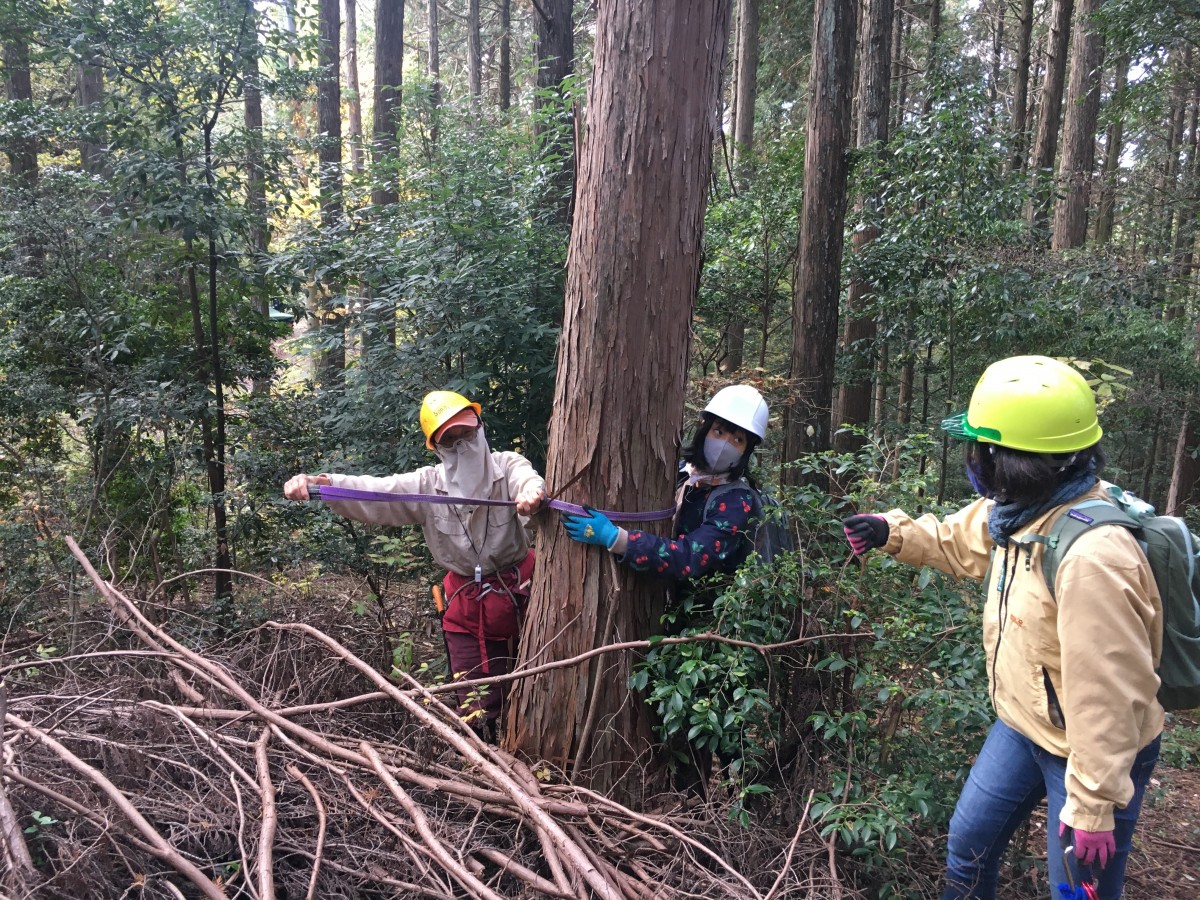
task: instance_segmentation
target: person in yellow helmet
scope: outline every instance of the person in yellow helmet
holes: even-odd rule
[[[389,526],[420,525],[434,560],[447,571],[443,585],[448,602],[441,619],[451,670],[468,678],[509,673],[515,657],[515,647],[533,568],[533,552],[522,518],[538,511],[545,499],[544,480],[524,457],[512,451],[490,451],[481,419],[482,407],[454,391],[434,391],[425,396],[419,414],[427,447],[439,457],[439,463],[407,473],[381,477],[332,474],[298,474],[284,484],[283,495],[290,500],[309,500],[308,486],[314,484],[393,494],[437,494],[452,497],[516,501],[513,508],[469,504],[437,505],[425,502],[374,502],[331,500],[332,511],[358,521]],[[459,691],[459,711],[486,738],[494,741],[507,686],[500,686],[486,692]]]
[[[1071,876],[1077,885],[1094,878],[1099,900],[1116,900],[1122,892],[1126,862],[1145,790],[1158,755],[1164,712],[1156,697],[1162,638],[1162,604],[1149,564],[1131,532],[1119,526],[1088,529],[1064,553],[1053,584],[1047,584],[1041,560],[1051,526],[1061,515],[1087,515],[1079,503],[1105,497],[1098,478],[1105,461],[1093,392],[1079,372],[1056,359],[1021,355],[991,364],[979,379],[966,412],[943,421],[943,429],[964,441],[967,476],[981,498],[942,521],[930,513],[915,520],[901,510],[848,517],[842,525],[856,555],[878,547],[900,561],[986,582],[983,635],[991,700],[997,717],[970,772],[950,823],[944,898],[995,898],[1001,858],[1014,831],[1044,797],[1046,801],[1049,890],[1067,881],[1064,848],[1072,845]]]

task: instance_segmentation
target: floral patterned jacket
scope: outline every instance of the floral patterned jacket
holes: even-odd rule
[[[709,498],[718,486],[683,484],[680,489],[672,538],[635,530],[629,531],[627,549],[620,561],[636,571],[652,573],[679,581],[694,579],[713,572],[733,572],[745,560],[751,548],[750,521],[759,511],[755,496],[747,486],[725,489],[710,505]]]

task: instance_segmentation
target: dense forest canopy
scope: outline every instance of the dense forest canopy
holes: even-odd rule
[[[565,490],[570,396],[590,389],[649,425],[644,464],[602,504],[647,481],[646,509],[671,494],[664,465],[716,387],[748,381],[767,395],[773,415],[756,473],[787,510],[798,551],[771,567],[750,567],[720,593],[709,632],[759,647],[804,640],[778,653],[704,641],[652,648],[607,687],[637,693],[645,734],[682,734],[721,755],[731,827],[771,821],[787,842],[806,815],[842,862],[846,887],[873,896],[932,896],[929,857],[988,716],[975,589],[926,570],[915,577],[882,560],[849,564],[836,520],[859,508],[949,511],[971,495],[958,450],[938,429],[993,359],[1032,352],[1062,358],[1087,375],[1101,403],[1108,478],[1200,526],[1200,333],[1196,249],[1200,180],[1200,10],[1195,0],[713,0],[695,4],[509,0],[0,0],[0,608],[6,627],[6,675],[11,702],[37,694],[42,660],[106,648],[101,600],[63,542],[69,534],[106,578],[191,649],[215,652],[283,613],[278,596],[312,598],[345,645],[380,670],[435,681],[438,648],[421,657],[430,556],[412,529],[367,529],[279,495],[294,472],[392,473],[431,463],[416,415],[429,390],[454,389],[482,403],[491,447],[521,451]],[[579,210],[593,214],[626,183],[647,196],[684,169],[695,184],[625,218],[682,255],[670,281],[621,296],[665,324],[635,385],[560,372],[562,329],[612,315],[594,305],[620,277],[624,234],[580,238]],[[622,60],[630,87],[610,91],[608,27],[696,29],[701,7],[716,37],[696,58],[710,67],[716,107],[690,118],[703,78],[656,103],[677,46]],[[586,143],[631,123],[642,100],[661,133],[686,136],[670,150],[636,157],[637,172],[587,169]],[[232,653],[269,690],[286,691],[272,667],[246,651]],[[67,856],[46,849],[35,866],[56,888]],[[1200,757],[1193,725],[1179,725],[1176,761]],[[324,676],[311,699],[334,700],[352,689]],[[27,790],[15,800],[20,815],[50,802]],[[614,275],[582,271],[607,247]],[[539,549],[556,548],[553,519],[540,525]],[[593,738],[593,759],[621,752]],[[543,744],[579,749],[579,733]],[[542,729],[519,748],[537,756]],[[190,847],[198,865],[217,852]]]

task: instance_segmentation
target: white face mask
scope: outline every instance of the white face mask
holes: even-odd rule
[[[706,435],[704,442],[704,455],[706,464],[709,471],[714,474],[722,474],[729,471],[742,458],[742,451],[725,440]]]
[[[489,448],[481,425],[470,437],[460,439],[449,445],[435,445],[435,451],[443,465],[447,490],[449,496],[486,498],[491,487],[491,469],[489,457]]]

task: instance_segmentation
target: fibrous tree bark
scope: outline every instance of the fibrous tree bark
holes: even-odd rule
[[[1053,170],[1057,152],[1058,137],[1061,121],[1062,100],[1074,0],[1054,0],[1046,46],[1046,68],[1042,88],[1037,131],[1031,164],[1034,176],[1044,181],[1031,199],[1027,212],[1029,224],[1037,232],[1046,227],[1052,196],[1046,181]]]
[[[1052,239],[1052,249],[1059,250],[1081,247],[1086,241],[1087,217],[1094,171],[1095,135],[1098,118],[1104,49],[1104,37],[1094,21],[1102,0],[1077,0],[1073,46],[1063,139],[1063,150],[1058,179],[1060,194],[1055,205]]]
[[[730,0],[664,0],[658,3],[607,3],[598,7],[588,126],[580,163],[578,206],[570,240],[565,308],[548,457],[547,486],[570,500],[613,510],[671,507],[688,366],[690,324],[700,265],[701,236],[711,165],[719,82],[729,22]],[[508,709],[506,747],[576,772],[596,788],[634,797],[643,790],[654,741],[647,704],[626,687],[633,659],[626,656],[573,669],[548,672],[517,684]],[[599,549],[573,543],[557,525],[542,530],[537,547],[539,563],[520,651],[521,662],[563,659],[611,640],[649,634],[662,610],[661,585],[619,571],[612,557]]]
[[[888,140],[893,6],[893,0],[867,0],[864,10],[859,77],[857,144],[860,151],[872,153],[879,159]],[[839,388],[833,424],[865,425],[870,417],[872,401],[871,380],[874,366],[869,355],[851,378]],[[841,338],[841,352],[861,352],[863,346],[874,341],[876,330],[874,317],[862,314],[872,287],[860,277],[850,281],[847,302],[847,318]],[[878,235],[878,227],[869,220],[866,225],[856,230],[852,238],[853,251],[860,254]],[[840,449],[850,449],[859,443],[848,433],[837,436],[837,444]],[[875,205],[874,198],[864,198],[859,204],[860,212],[869,216]]]
[[[786,411],[785,461],[795,460],[803,453],[829,449],[834,362],[838,336],[838,305],[840,296],[850,120],[856,32],[856,4],[832,0],[818,0],[815,6],[802,208],[793,299],[792,345],[789,374],[795,386],[792,406]],[[791,469],[792,477],[800,477],[799,469]]]

